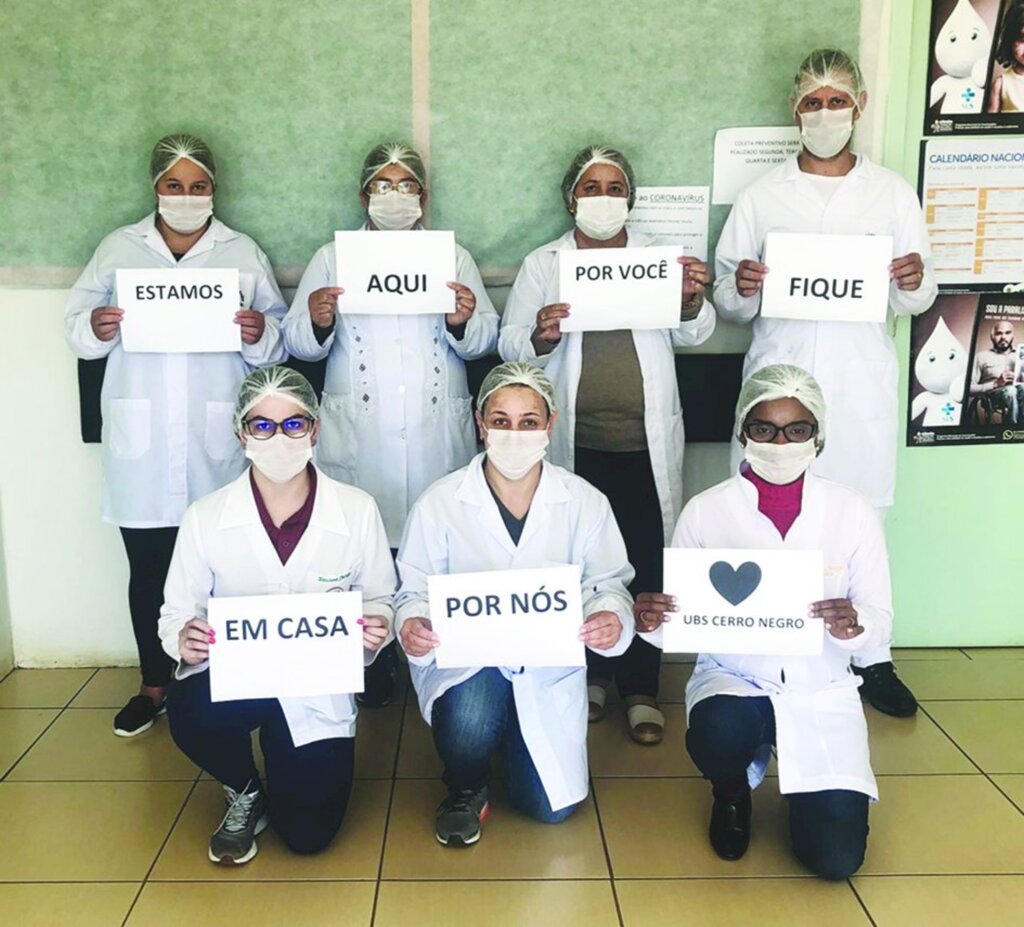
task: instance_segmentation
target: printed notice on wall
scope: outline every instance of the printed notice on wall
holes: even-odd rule
[[[777,127],[754,127],[721,129],[716,132],[714,151],[714,183],[712,204],[717,205],[730,205],[736,201],[738,194],[766,172],[799,152],[801,148],[799,129],[795,126]]]
[[[708,253],[708,226],[710,199],[710,188],[706,186],[661,186],[657,187],[637,187],[636,199],[627,221],[627,230],[651,236],[657,245],[681,245],[684,254],[706,261]]]

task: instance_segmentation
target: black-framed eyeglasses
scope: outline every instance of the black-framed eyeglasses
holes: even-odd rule
[[[401,180],[396,183],[386,179],[376,179],[368,182],[365,189],[368,193],[376,195],[385,195],[394,189],[403,194],[421,195],[422,188],[419,182],[409,179],[405,179]]]
[[[743,431],[749,439],[758,443],[768,443],[774,441],[781,431],[787,441],[794,443],[803,443],[814,437],[818,430],[818,425],[812,422],[802,421],[791,422],[781,427],[773,423],[759,420],[752,420],[743,425]]]
[[[246,434],[257,440],[266,440],[274,436],[279,431],[287,437],[297,439],[309,435],[313,426],[313,419],[307,416],[291,416],[278,422],[260,416],[254,416],[243,421],[243,428]]]

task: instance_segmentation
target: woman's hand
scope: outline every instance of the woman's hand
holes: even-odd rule
[[[470,288],[456,282],[448,282],[447,286],[456,293],[456,307],[455,311],[446,315],[446,321],[449,326],[456,327],[463,325],[472,317],[476,307],[476,296]]]
[[[402,626],[399,637],[403,648],[408,655],[415,657],[423,657],[427,655],[440,644],[440,640],[432,630],[432,624],[428,618],[415,617],[406,620]]]
[[[267,323],[264,314],[257,310],[249,309],[237,311],[234,318],[235,323],[241,326],[241,338],[244,343],[250,345],[256,344],[262,337]]]
[[[924,273],[924,264],[920,254],[913,252],[895,259],[889,266],[890,279],[894,281],[900,290],[911,291],[916,291],[923,281]]]
[[[648,633],[655,630],[664,623],[671,620],[671,614],[677,611],[676,601],[675,597],[659,593],[642,593],[634,600],[633,613],[637,632]]]
[[[682,305],[681,321],[691,321],[698,315],[703,305],[705,288],[712,282],[707,264],[692,256],[681,256],[677,260],[683,266]]]
[[[735,273],[736,287],[741,297],[748,298],[757,294],[761,289],[765,275],[768,273],[768,266],[753,260],[743,260],[739,264]]]
[[[93,333],[101,342],[108,342],[114,339],[118,333],[120,323],[123,319],[124,313],[122,309],[110,306],[106,306],[92,310],[90,322]]]
[[[536,318],[536,327],[532,337],[537,341],[545,342],[551,345],[557,344],[561,340],[560,321],[570,315],[570,304],[560,303],[543,306],[538,312]]]
[[[838,598],[821,601],[811,604],[809,614],[812,619],[822,619],[830,635],[839,640],[851,640],[864,632],[864,628],[858,624],[858,614],[852,603],[848,599]]]
[[[340,287],[322,287],[312,292],[308,298],[308,306],[311,319],[314,325],[321,328],[330,328],[334,327],[335,314],[337,307],[338,297],[344,293],[344,289]]]
[[[209,659],[209,647],[215,643],[215,633],[209,624],[202,618],[193,618],[184,625],[179,632],[179,652],[182,662],[191,666],[197,665]]]
[[[617,614],[611,611],[600,611],[589,617],[580,630],[579,638],[588,647],[599,650],[608,650],[617,643],[622,633],[622,623]]]
[[[377,652],[387,639],[389,628],[389,622],[384,617],[375,615],[364,615],[357,623],[363,628],[363,644],[365,649],[372,652]]]

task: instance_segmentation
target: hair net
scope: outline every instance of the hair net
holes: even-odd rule
[[[867,91],[861,70],[856,62],[844,51],[837,49],[819,49],[810,53],[801,64],[795,77],[790,97],[790,103],[794,112],[802,99],[810,93],[824,87],[831,87],[848,93],[852,98],[857,109],[861,108],[862,95]]]
[[[595,164],[606,164],[616,167],[622,172],[628,187],[628,205],[630,209],[634,205],[636,193],[635,176],[631,165],[625,155],[613,148],[593,145],[583,149],[578,153],[564,176],[561,187],[562,197],[567,209],[571,210],[574,198],[574,189],[582,176],[588,168]]]
[[[281,366],[272,366],[254,370],[243,381],[239,389],[234,412],[234,426],[237,431],[241,431],[243,421],[248,413],[260,402],[267,397],[276,396],[290,400],[296,403],[311,417],[316,420],[319,416],[319,404],[314,389],[306,378],[295,370]]]
[[[477,408],[482,412],[487,399],[497,390],[510,386],[525,386],[537,392],[544,400],[550,413],[555,412],[555,400],[553,386],[544,372],[531,364],[519,361],[513,361],[498,365],[489,372],[481,385],[477,400]]]
[[[410,146],[400,142],[387,142],[376,146],[369,153],[364,160],[361,173],[360,190],[364,189],[380,170],[391,164],[397,164],[409,171],[420,184],[422,188],[426,188],[426,171],[420,155]]]
[[[762,368],[747,379],[741,389],[736,409],[735,433],[737,438],[741,436],[743,426],[752,409],[760,403],[777,399],[792,398],[802,403],[817,421],[818,429],[815,440],[819,450],[823,448],[825,437],[825,400],[820,386],[811,374],[799,367],[782,364],[777,364]]]
[[[153,185],[182,158],[192,162],[204,170],[209,175],[211,182],[216,183],[214,157],[208,146],[202,139],[190,134],[172,134],[159,139],[153,150],[150,162],[150,175]]]

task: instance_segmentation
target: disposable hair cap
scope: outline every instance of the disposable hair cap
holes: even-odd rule
[[[410,146],[404,143],[392,141],[380,144],[373,148],[364,160],[361,173],[360,189],[364,190],[368,184],[380,170],[392,164],[400,165],[410,172],[423,188],[426,189],[426,171],[420,155]]]
[[[824,447],[826,403],[820,386],[812,375],[802,368],[791,365],[779,364],[765,367],[750,376],[742,386],[736,408],[735,433],[739,440],[745,422],[752,409],[762,402],[788,398],[795,399],[805,406],[817,421],[818,429],[815,440],[819,451]]]
[[[845,92],[851,96],[857,109],[862,109],[862,98],[866,91],[863,75],[857,63],[844,51],[837,49],[819,49],[810,53],[801,64],[795,77],[790,97],[790,103],[794,113],[801,100],[809,94],[824,87],[831,87]]]
[[[153,185],[182,158],[189,160],[206,172],[212,183],[216,183],[214,156],[206,143],[195,135],[180,133],[165,136],[156,143],[151,156],[150,165],[150,176]]]
[[[555,399],[553,386],[544,372],[531,364],[519,361],[511,361],[497,366],[488,373],[481,385],[477,400],[477,407],[482,413],[487,399],[496,391],[509,386],[521,386],[529,388],[538,393],[544,400],[550,414],[555,411]]]
[[[319,404],[313,387],[303,375],[294,370],[281,366],[271,366],[254,370],[241,383],[236,401],[234,413],[234,426],[236,431],[241,431],[243,421],[250,411],[265,398],[274,396],[291,400],[301,407],[312,419],[319,418]]]
[[[596,164],[607,164],[619,169],[626,181],[628,189],[628,205],[631,209],[635,202],[636,190],[635,176],[631,164],[623,153],[614,148],[592,145],[581,150],[573,160],[562,181],[561,192],[566,208],[571,210],[574,198],[575,187],[587,169]]]

